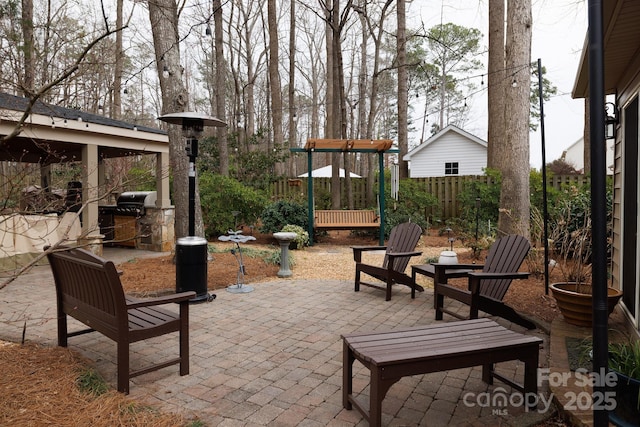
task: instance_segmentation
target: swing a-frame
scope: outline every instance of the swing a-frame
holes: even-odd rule
[[[313,244],[313,235],[314,229],[375,229],[379,229],[379,244],[384,246],[384,214],[385,210],[384,185],[384,154],[399,153],[398,149],[392,149],[393,141],[388,139],[375,140],[365,139],[356,140],[352,139],[308,139],[304,148],[290,148],[291,152],[307,152],[308,178],[307,182],[308,198],[308,231],[310,239],[310,244]],[[379,214],[372,210],[314,210],[312,166],[313,153],[326,153],[328,152],[357,153],[377,153],[379,166],[378,183],[379,188],[378,201],[378,208]]]

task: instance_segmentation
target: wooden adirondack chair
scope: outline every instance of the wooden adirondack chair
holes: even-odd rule
[[[463,302],[470,306],[469,318],[476,319],[480,310],[490,314],[504,318],[529,329],[535,329],[535,324],[524,318],[513,309],[504,303],[503,299],[513,279],[526,279],[530,274],[518,271],[530,249],[530,244],[525,237],[517,235],[509,235],[496,240],[490,249],[484,265],[470,264],[433,264],[435,268],[434,283],[434,304],[436,312],[436,320],[441,320],[444,312],[458,318],[464,319],[467,318],[444,308],[444,296]],[[467,290],[457,288],[447,284],[446,269],[469,269]]]
[[[421,255],[422,252],[415,251],[416,246],[422,233],[422,229],[416,223],[404,223],[396,226],[392,229],[386,246],[359,246],[353,247],[354,261],[356,262],[355,283],[355,290],[357,293],[360,289],[360,285],[386,290],[386,299],[388,302],[391,298],[391,291],[393,283],[402,284],[412,288],[416,285],[411,277],[404,273],[411,257]],[[362,263],[362,251],[386,250],[382,266],[375,266]],[[361,281],[361,273],[365,273],[373,277],[386,283],[386,286]],[[418,291],[423,291],[423,287],[417,286]]]

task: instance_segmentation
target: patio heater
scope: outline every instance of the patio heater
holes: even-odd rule
[[[188,236],[177,239],[176,244],[176,292],[189,291],[195,291],[197,296],[189,301],[196,302],[210,301],[216,296],[207,294],[207,243],[206,238],[195,236],[195,194],[196,172],[195,164],[198,153],[198,139],[201,135],[205,126],[225,127],[226,123],[216,118],[197,112],[181,112],[162,115],[158,119],[168,123],[182,126],[182,133],[186,140],[186,153],[189,159],[188,192],[189,203],[188,210]]]

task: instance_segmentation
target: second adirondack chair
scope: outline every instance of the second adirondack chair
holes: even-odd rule
[[[513,279],[526,279],[530,273],[518,272],[530,249],[530,243],[525,237],[517,235],[507,235],[496,240],[490,248],[484,265],[480,264],[433,264],[435,268],[434,283],[434,302],[436,313],[436,320],[442,320],[443,312],[463,319],[468,317],[444,308],[444,296],[452,298],[470,306],[469,319],[478,318],[478,312],[483,311],[489,314],[501,317],[532,330],[536,327],[534,323],[524,318],[512,308],[504,303],[503,299]],[[468,275],[468,289],[462,289],[446,284],[446,270],[451,268],[462,269],[470,269]]]

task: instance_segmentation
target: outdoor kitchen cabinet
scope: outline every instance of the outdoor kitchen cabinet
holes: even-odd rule
[[[116,205],[99,206],[99,217],[100,231],[105,237],[105,243],[120,246],[136,247],[136,241],[140,234],[140,219],[145,217],[147,207],[155,207],[157,193],[154,191],[137,191],[133,192],[124,192],[118,197]]]

